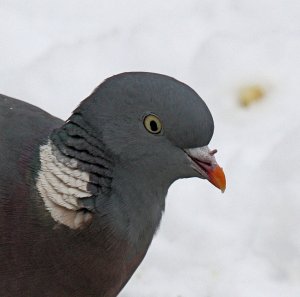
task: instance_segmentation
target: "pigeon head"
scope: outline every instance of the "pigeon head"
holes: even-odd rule
[[[44,165],[44,171],[48,174],[49,168],[58,176],[57,180],[62,180],[62,175],[68,174],[63,185],[53,185],[50,192],[45,185],[47,177],[40,174],[38,187],[50,212],[55,220],[75,229],[82,226],[96,216],[107,219],[106,225],[113,225],[123,233],[130,234],[131,241],[135,242],[144,234],[151,238],[159,223],[164,207],[164,202],[169,186],[178,178],[198,177],[209,181],[224,192],[225,186],[225,177],[214,156],[215,150],[211,151],[208,146],[214,132],[214,123],[210,112],[203,100],[188,86],[170,77],[152,73],[133,72],[116,75],[106,80],[87,98],[80,104],[63,126],[52,133],[49,143],[41,149],[41,160],[51,159],[53,163]],[[66,183],[72,187],[72,191],[61,189]],[[63,211],[53,207],[57,204],[64,207]],[[66,215],[66,209],[76,212]],[[57,192],[64,194],[57,198]]]
[[[109,78],[96,89],[76,110],[75,114],[80,113],[90,126],[101,139],[109,152],[116,160],[115,164],[128,170],[127,175],[137,172],[139,176],[145,174],[147,178],[156,179],[169,185],[176,179],[196,176],[202,178],[213,179],[207,175],[217,166],[212,152],[206,147],[213,136],[214,124],[212,116],[207,106],[194,90],[185,84],[170,77],[158,74],[137,72],[120,74]],[[225,186],[221,180],[217,186],[223,190]]]

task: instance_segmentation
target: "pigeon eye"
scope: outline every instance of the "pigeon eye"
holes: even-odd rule
[[[145,116],[144,121],[144,125],[147,130],[151,133],[153,134],[157,134],[161,132],[162,128],[162,124],[160,120],[157,116],[153,114],[148,114],[150,115]]]

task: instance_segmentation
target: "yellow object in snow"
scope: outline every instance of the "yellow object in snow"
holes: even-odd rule
[[[247,86],[242,88],[239,93],[239,102],[243,107],[247,107],[252,104],[258,101],[262,100],[262,99],[265,95],[265,91],[262,86],[257,85],[253,85],[251,86]]]

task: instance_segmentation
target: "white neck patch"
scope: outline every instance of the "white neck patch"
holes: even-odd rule
[[[81,211],[79,203],[80,198],[89,197],[93,195],[87,190],[89,179],[89,173],[77,169],[77,160],[73,158],[64,164],[58,160],[53,151],[54,144],[49,139],[48,143],[40,147],[40,161],[41,167],[37,179],[36,185],[39,193],[43,199],[47,210],[49,211],[53,219],[59,223],[63,224],[73,229],[81,229],[91,222],[92,217],[92,213],[90,212]]]

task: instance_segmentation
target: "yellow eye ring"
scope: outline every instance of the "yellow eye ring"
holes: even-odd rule
[[[144,117],[144,125],[148,132],[152,133],[153,134],[159,134],[162,130],[162,124],[160,120],[157,116],[153,114],[150,114]]]

